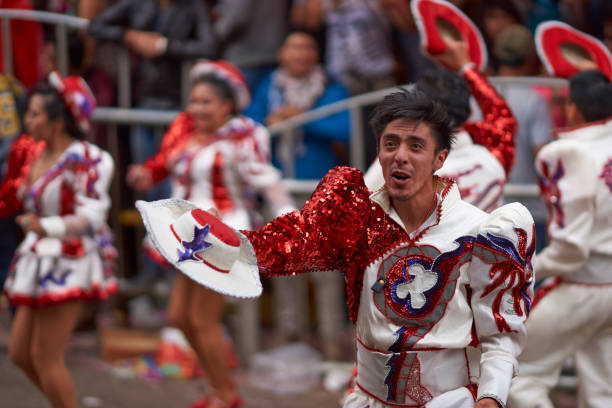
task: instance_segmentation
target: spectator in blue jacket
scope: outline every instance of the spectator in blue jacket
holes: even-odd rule
[[[314,36],[308,32],[296,31],[288,35],[278,53],[279,67],[262,80],[255,91],[251,104],[244,113],[255,120],[268,126],[305,112],[349,97],[347,90],[338,82],[330,80],[319,63],[319,51],[317,42]],[[328,170],[341,163],[341,157],[346,148],[350,138],[349,113],[345,111],[321,119],[303,126],[295,141],[295,158],[294,177],[300,179],[321,179]],[[273,161],[278,167],[278,157],[273,157]]]

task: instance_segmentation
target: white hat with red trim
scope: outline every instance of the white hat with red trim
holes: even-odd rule
[[[234,93],[234,97],[236,104],[236,110],[239,111],[246,109],[250,102],[250,93],[245,79],[241,71],[231,63],[224,61],[218,61],[202,60],[195,63],[191,69],[189,76],[192,81],[205,74],[211,74],[220,79],[226,81]]]
[[[147,230],[156,248],[167,261],[196,282],[222,294],[243,298],[259,297],[262,290],[255,254],[250,242],[243,234],[232,229],[210,213],[198,208],[190,202],[179,199],[167,199],[153,202],[137,201],[136,206],[140,212]]]
[[[415,0],[410,3],[412,11],[420,36],[422,49],[430,55],[437,55],[442,53],[446,50],[445,37],[458,41],[463,41],[467,43],[470,60],[474,63],[477,69],[484,70],[488,63],[488,55],[484,39],[475,24],[457,7],[445,0]]]
[[[83,78],[76,76],[71,76],[63,78],[57,71],[52,71],[48,77],[49,83],[55,88],[66,105],[77,126],[82,132],[86,133],[90,132],[92,127],[91,122],[91,117],[96,107],[96,100],[91,90]]]
[[[536,29],[535,36],[536,48],[538,55],[549,73],[558,77],[569,78],[581,70],[580,66],[586,62],[590,65],[594,65],[600,71],[612,79],[612,56],[606,46],[599,40],[564,23],[557,21],[547,21],[539,24]]]

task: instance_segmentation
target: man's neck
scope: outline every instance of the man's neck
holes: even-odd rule
[[[416,195],[410,199],[405,201],[396,200],[391,197],[391,204],[395,209],[403,223],[407,231],[411,233],[419,229],[435,208],[435,192],[433,186],[428,184]]]

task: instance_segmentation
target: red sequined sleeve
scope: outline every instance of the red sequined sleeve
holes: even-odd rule
[[[243,231],[254,247],[261,274],[265,277],[315,271],[323,271],[339,269],[346,270],[345,265],[355,261],[365,242],[367,221],[370,209],[368,191],[358,170],[346,167],[338,167],[331,170],[321,181],[313,194],[300,211],[294,211],[277,218],[258,231]]]
[[[484,76],[471,67],[464,71],[464,77],[482,112],[483,120],[476,122],[465,122],[464,127],[471,136],[474,142],[485,147],[501,162],[507,176],[511,171],[515,158],[514,136],[518,128],[517,122],[506,102],[497,92]]]
[[[167,177],[169,173],[167,166],[170,157],[187,141],[191,134],[193,127],[192,121],[189,115],[185,112],[180,112],[170,125],[162,140],[159,151],[152,157],[147,160],[144,164],[151,172],[155,184]]]
[[[0,218],[5,218],[19,211],[22,207],[22,203],[17,197],[17,190],[23,184],[25,177],[23,167],[27,161],[28,155],[32,150],[36,143],[32,138],[26,135],[22,135],[13,142],[10,149],[8,159],[8,167],[7,172],[0,186]]]

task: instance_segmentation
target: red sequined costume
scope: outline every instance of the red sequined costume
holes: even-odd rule
[[[276,219],[257,232],[244,232],[254,247],[261,274],[267,276],[316,271],[345,270],[349,313],[356,326],[358,357],[357,389],[345,402],[345,407],[418,407],[474,407],[476,397],[493,397],[504,404],[525,334],[523,323],[528,313],[532,291],[532,270],[530,264],[534,249],[533,221],[528,211],[520,204],[510,204],[497,209],[490,215],[461,200],[457,186],[451,180],[438,178],[437,208],[419,230],[408,235],[384,188],[370,195],[359,170],[339,166],[328,173],[303,208]],[[482,353],[480,363],[471,368],[465,349],[471,344],[480,346]],[[479,375],[480,386],[473,384]]]
[[[117,286],[113,273],[114,259],[116,255],[106,223],[107,213],[110,207],[109,186],[113,173],[113,161],[108,153],[87,142],[74,141],[48,171],[31,185],[27,185],[32,163],[44,149],[44,142],[35,142],[31,137],[23,135],[12,144],[8,162],[8,171],[0,188],[0,217],[6,217],[23,210],[37,215],[46,234],[41,236],[29,231],[16,251],[4,289],[5,293],[12,303],[38,306],[56,302],[78,299],[104,299],[117,290]]]
[[[514,136],[517,130],[517,122],[505,101],[496,91],[483,75],[472,68],[466,68],[463,76],[483,115],[482,121],[464,123],[462,128],[457,132],[455,142],[442,168],[437,171],[437,175],[455,180],[458,186],[462,199],[487,212],[499,207],[503,200],[503,189],[515,159]],[[365,179],[370,190],[375,191],[384,184],[380,163],[376,160],[366,174]]]

